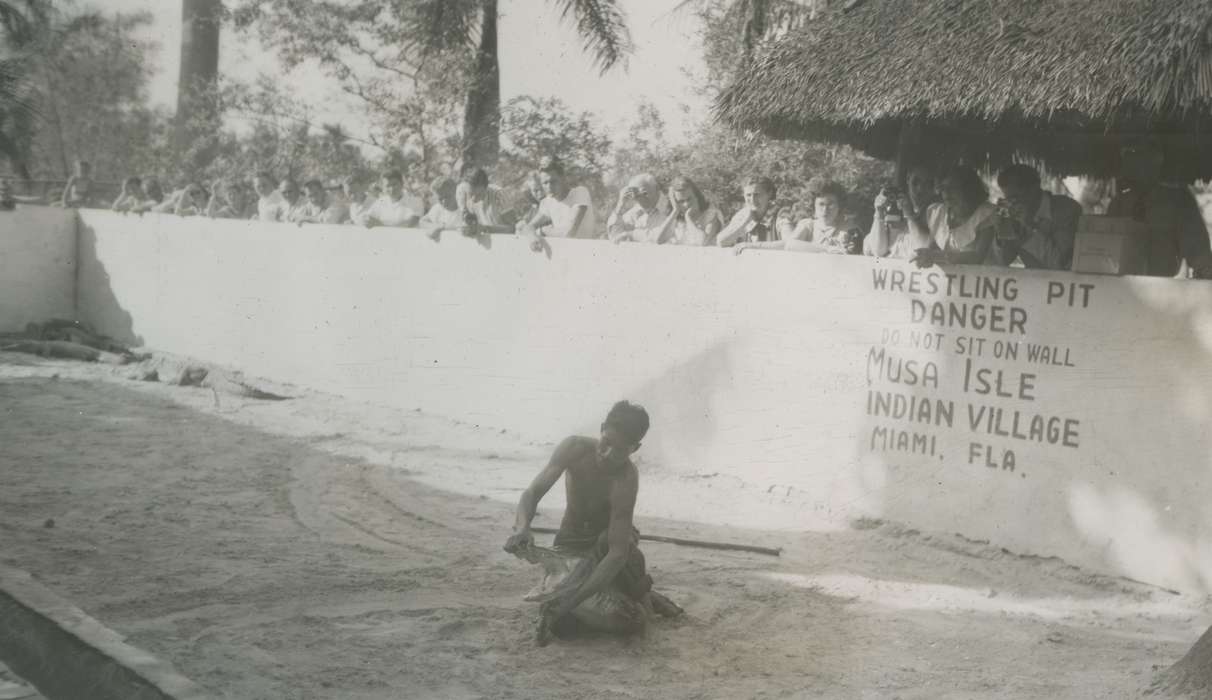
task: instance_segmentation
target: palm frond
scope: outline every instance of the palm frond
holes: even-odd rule
[[[593,56],[595,64],[603,74],[620,63],[624,63],[634,48],[623,9],[617,0],[556,0],[563,21],[572,20],[584,43],[585,49]]]
[[[38,111],[34,92],[31,88],[26,77],[29,69],[27,61],[21,58],[0,59],[0,112],[4,113],[8,119],[15,119],[19,118],[30,119],[38,115]]]
[[[43,31],[51,22],[53,7],[49,0],[0,0],[0,36],[10,48],[18,50],[23,49],[38,39]]]

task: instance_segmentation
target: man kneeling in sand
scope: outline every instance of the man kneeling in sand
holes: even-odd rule
[[[652,612],[671,617],[682,613],[680,608],[652,589],[652,580],[645,570],[645,560],[638,547],[639,534],[632,523],[638,488],[638,471],[630,459],[649,429],[649,418],[643,407],[622,401],[613,406],[602,425],[599,439],[577,436],[566,438],[556,449],[549,462],[520,497],[513,534],[506,540],[505,550],[548,570],[542,585],[526,599],[542,601],[537,639],[543,645],[554,635],[564,638],[574,633],[578,624],[599,630],[628,633],[641,631]],[[535,546],[530,526],[538,504],[562,474],[565,478],[566,509],[551,551]]]

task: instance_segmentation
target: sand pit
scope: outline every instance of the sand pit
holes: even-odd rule
[[[534,607],[520,600],[534,582],[534,570],[500,550],[512,520],[509,504],[551,449],[495,430],[303,392],[291,401],[269,402],[118,378],[110,368],[8,355],[0,357],[0,561],[22,568],[96,618],[224,698],[402,698],[1136,698],[1161,668],[1180,658],[1210,623],[1205,601],[1076,569],[1056,560],[1020,557],[954,536],[928,536],[874,521],[843,532],[790,534],[707,527],[645,517],[642,483],[639,524],[641,531],[784,547],[782,558],[647,543],[645,550],[656,584],[688,610],[681,621],[658,621],[643,639],[588,639],[539,649],[533,643]],[[546,503],[537,524],[555,524],[559,503]]]

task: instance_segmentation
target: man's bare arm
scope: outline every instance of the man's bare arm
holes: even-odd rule
[[[581,447],[577,437],[568,437],[557,447],[548,463],[521,495],[517,506],[514,529],[514,535],[510,537],[506,545],[507,551],[511,551],[521,541],[529,537],[529,528],[537,510],[537,505],[568,467]]]
[[[530,228],[537,231],[540,227],[550,225],[552,221],[549,215],[541,211],[535,214],[525,225]]]
[[[638,475],[632,470],[630,474],[616,483],[612,489],[610,521],[607,534],[608,553],[596,566],[593,572],[575,593],[562,601],[557,612],[557,617],[570,612],[586,599],[610,585],[625,565],[633,540],[634,527],[633,520],[634,509],[638,488]]]

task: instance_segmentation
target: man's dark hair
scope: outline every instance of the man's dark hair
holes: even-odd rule
[[[834,197],[840,207],[845,207],[847,193],[845,187],[836,181],[826,180],[821,180],[810,189],[813,199],[830,196]]]
[[[958,187],[964,201],[975,206],[987,201],[989,196],[988,189],[975,170],[967,166],[957,165],[948,169],[942,179],[943,184],[950,180]]]
[[[320,179],[316,178],[312,178],[307,180],[303,184],[303,188],[304,190],[308,189],[314,185],[322,189],[326,189],[323,183]]]
[[[486,171],[482,168],[477,168],[466,177],[466,182],[473,187],[487,187],[489,183],[489,179]]]
[[[563,164],[557,159],[553,157],[545,157],[540,164],[539,171],[544,172],[552,173],[560,175],[565,175],[565,170]]]
[[[998,186],[1003,189],[1008,186],[1024,189],[1039,189],[1041,182],[1038,171],[1034,168],[1024,164],[1013,164],[1001,170],[997,177]]]
[[[755,174],[748,177],[742,186],[753,186],[757,188],[763,189],[769,193],[772,199],[776,196],[776,186],[772,179],[768,177]]]
[[[382,173],[381,179],[403,183],[403,175],[401,171],[397,170],[389,170]]]
[[[619,401],[610,410],[604,422],[603,427],[613,427],[631,441],[637,443],[641,441],[648,431],[650,424],[649,416],[642,406],[625,401]]]
[[[273,173],[267,170],[258,170],[255,175],[255,179],[266,179],[277,184],[277,180]]]

